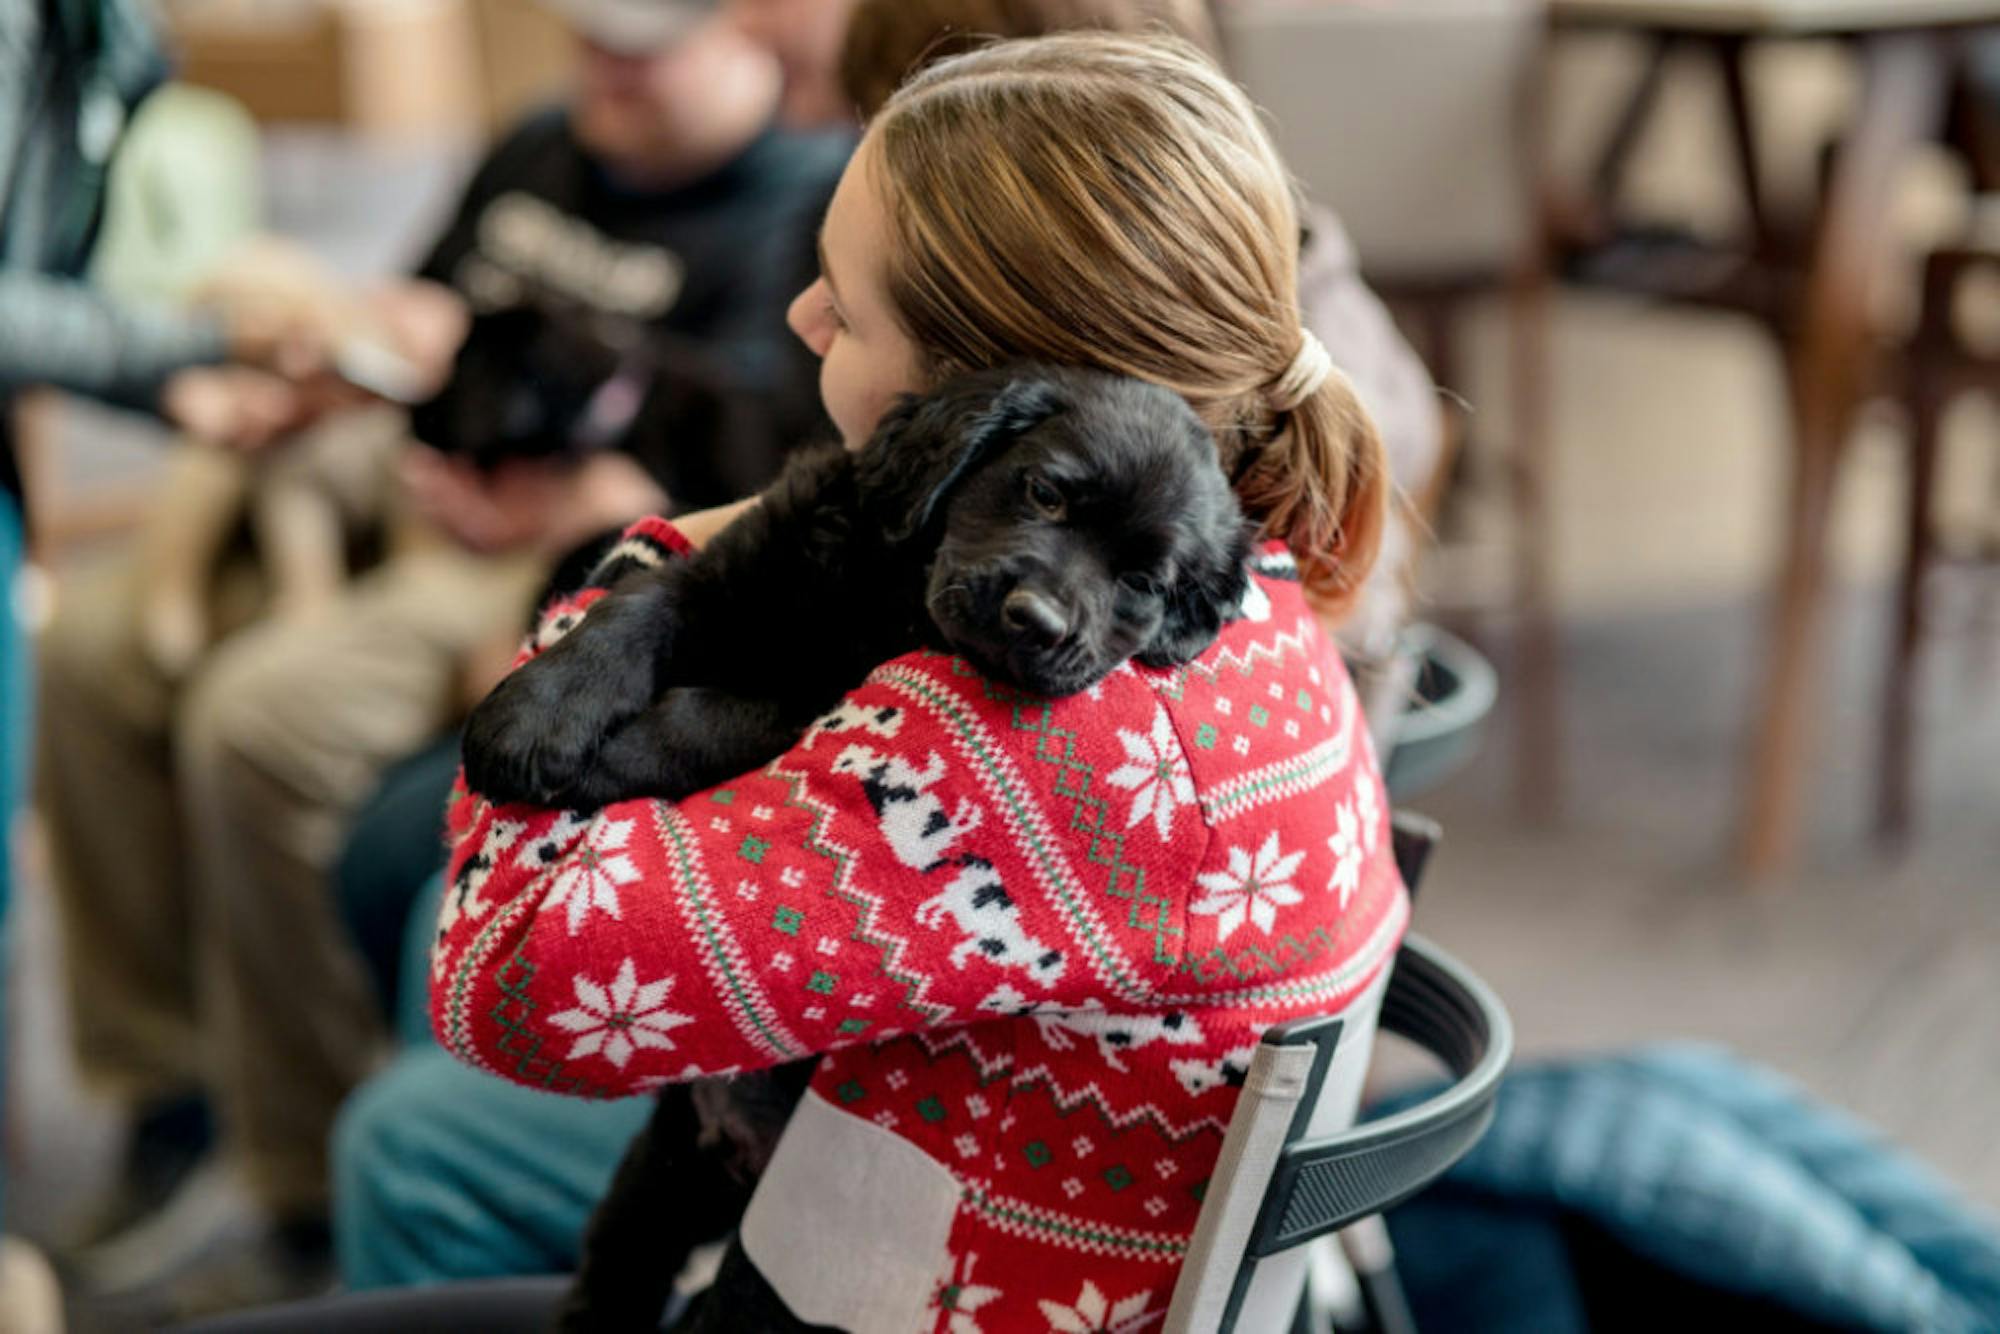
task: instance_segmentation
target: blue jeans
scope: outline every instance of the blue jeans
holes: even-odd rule
[[[645,1097],[604,1104],[526,1089],[466,1067],[439,1048],[429,1036],[428,959],[441,882],[434,881],[411,915],[395,1022],[405,1050],[350,1097],[335,1128],[332,1150],[335,1244],[342,1280],[354,1290],[459,1279],[559,1273],[573,1271],[584,1226],[631,1139],[647,1122],[653,1103]]]
[[[9,497],[0,492],[0,924],[4,922],[9,895],[12,864],[9,836],[25,785],[23,781],[30,740],[30,648],[15,596],[17,577],[24,564],[20,516]]]
[[[23,563],[23,536],[19,514],[9,496],[0,492],[0,959],[6,955],[8,905],[11,893],[12,855],[11,832],[25,786],[24,779],[30,736],[30,646],[15,597],[17,578]],[[4,1007],[0,1007],[0,1035],[5,1033]],[[0,1070],[4,1070],[4,1049],[0,1049]],[[4,1083],[0,1081],[0,1096],[4,1096]]]

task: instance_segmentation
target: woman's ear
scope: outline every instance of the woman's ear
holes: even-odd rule
[[[1056,381],[1028,369],[976,372],[955,378],[928,394],[906,397],[888,412],[857,458],[857,475],[864,498],[893,543],[907,541],[927,529],[950,491],[973,467],[1061,410],[1065,404]]]
[[[1195,659],[1213,643],[1225,622],[1237,615],[1248,590],[1247,564],[1251,545],[1247,526],[1233,501],[1213,508],[1201,540],[1167,592],[1165,613],[1154,636],[1136,656],[1143,665],[1156,668],[1175,666]]]

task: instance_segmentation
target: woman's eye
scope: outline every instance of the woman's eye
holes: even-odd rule
[[[1067,509],[1062,492],[1042,477],[1031,475],[1025,481],[1025,489],[1028,500],[1043,517],[1053,521],[1062,519]]]
[[[1120,582],[1128,591],[1141,596],[1156,596],[1159,591],[1159,585],[1151,576],[1136,572],[1128,572],[1120,577]]]

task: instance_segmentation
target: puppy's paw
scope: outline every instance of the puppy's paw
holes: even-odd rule
[[[507,678],[471,713],[463,737],[463,759],[469,788],[495,802],[530,802],[538,805],[571,807],[604,739],[621,721],[616,712],[566,688],[565,672],[536,670],[540,661],[528,663]]]

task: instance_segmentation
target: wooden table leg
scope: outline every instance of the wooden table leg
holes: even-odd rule
[[[1615,214],[1630,158],[1658,100],[1671,57],[1681,45],[1681,39],[1671,34],[1649,38],[1644,68],[1621,109],[1597,157],[1590,176],[1588,204],[1592,211],[1589,223],[1605,233],[1615,226]]]
[[[1789,367],[1794,454],[1784,551],[1771,627],[1771,645],[1754,740],[1742,857],[1753,876],[1776,872],[1789,864],[1798,838],[1801,774],[1807,759],[1825,578],[1825,548],[1834,481],[1868,366],[1868,298],[1894,254],[1890,215],[1896,171],[1917,143],[1935,133],[1942,113],[1946,78],[1945,53],[1938,39],[1924,34],[1890,33],[1860,39],[1863,97],[1825,196],[1800,322],[1790,343]]]
[[[1769,261],[1776,253],[1775,230],[1764,191],[1748,69],[1751,42],[1738,34],[1718,38],[1713,45],[1723,82],[1736,171],[1758,260]]]
[[[1513,500],[1516,620],[1514,643],[1517,694],[1517,793],[1523,814],[1546,825],[1562,812],[1564,782],[1560,632],[1551,572],[1553,445],[1550,433],[1549,306],[1550,286],[1545,258],[1538,252],[1510,279],[1508,299],[1512,447],[1510,477]]]

